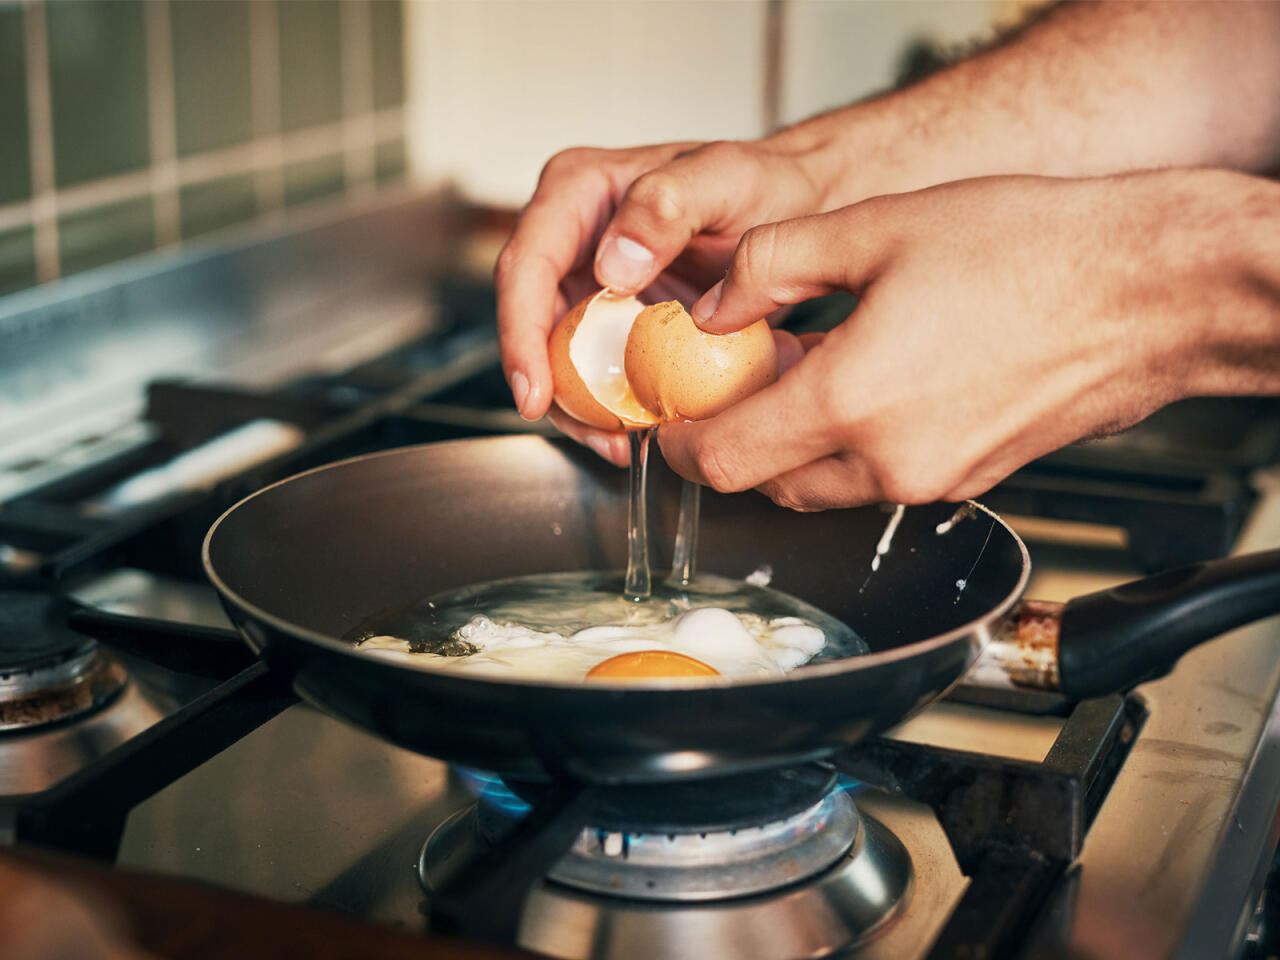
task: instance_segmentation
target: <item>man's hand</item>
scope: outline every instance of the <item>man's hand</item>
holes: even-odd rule
[[[597,286],[687,302],[721,276],[743,232],[754,225],[819,213],[869,197],[915,190],[946,181],[1019,172],[1078,178],[1166,166],[1214,166],[1267,171],[1280,161],[1280,113],[1273,108],[1280,85],[1280,58],[1273,56],[1280,29],[1280,3],[1172,3],[1152,1],[1114,4],[1061,4],[1011,37],[911,87],[815,117],[761,141],[748,143],[668,144],[624,150],[569,150],[552,158],[498,266],[499,329],[504,369],[521,415],[534,420],[554,407],[545,340],[555,320]],[[620,464],[628,459],[623,435],[593,430],[555,411],[551,418],[561,429]]]
[[[857,309],[778,382],[706,422],[664,425],[658,433],[664,455],[677,472],[726,492],[758,487],[781,505],[812,510],[884,500],[909,504],[978,496],[1024,463],[1074,441],[1120,430],[1180,396],[1280,391],[1280,187],[1267,181],[1219,171],[1169,171],[1090,180],[1006,177],[964,182],[874,199],[835,212],[759,227],[745,234],[725,279],[694,306],[694,317],[708,330],[729,332],[782,305],[843,288],[861,295]]]
[[[547,339],[554,322],[583,297],[602,286],[626,293],[642,293],[648,300],[679,299],[688,303],[722,275],[744,230],[759,223],[810,213],[823,207],[820,187],[807,170],[803,156],[768,141],[751,143],[671,144],[623,150],[574,149],[557,155],[546,166],[536,192],[499,259],[496,276],[499,305],[499,330],[504,370],[521,414],[533,420],[548,412],[554,390],[547,355]],[[618,464],[628,461],[624,436],[586,427],[553,408],[552,419],[562,430]]]

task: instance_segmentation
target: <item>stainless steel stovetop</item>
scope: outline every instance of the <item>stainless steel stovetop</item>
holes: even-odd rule
[[[1280,793],[1280,730],[1274,716],[1280,624],[1272,621],[1234,632],[1186,656],[1169,677],[1138,689],[1149,714],[1090,829],[1056,917],[1066,945],[1094,957],[1156,958],[1230,956],[1243,943],[1276,838],[1276,800]],[[424,928],[424,897],[417,879],[419,848],[438,825],[476,800],[462,780],[443,764],[389,745],[298,704],[134,810],[125,833],[119,862],[292,902],[322,904],[411,930]],[[904,797],[868,788],[855,796],[858,808],[886,826],[907,847],[915,874],[909,901],[887,929],[850,955],[880,958],[924,958],[966,884],[933,811]],[[942,702],[897,729],[894,738],[1039,762],[1056,740],[1063,720]],[[1047,541],[1043,523],[1025,523],[1036,568],[1031,595],[1061,600],[1132,577],[1120,549]],[[1241,541],[1241,550],[1280,542],[1280,494],[1262,501]],[[676,955],[707,956],[701,940]],[[1081,530],[1051,531],[1075,539]]]

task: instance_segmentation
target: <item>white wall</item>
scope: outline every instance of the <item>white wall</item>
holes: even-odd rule
[[[528,200],[543,162],[556,151],[574,145],[618,146],[683,139],[751,138],[762,134],[766,4],[761,0],[727,0],[678,3],[649,0],[574,2],[567,0],[417,0],[407,5],[409,161],[416,178],[430,183],[453,181],[471,200],[516,207]],[[893,81],[903,49],[918,35],[947,45],[987,33],[996,14],[1007,14],[1012,0],[789,0],[783,6],[781,117],[788,122],[882,89]]]
[[[781,102],[781,121],[790,124],[818,112],[862,98],[888,88],[896,78],[903,52],[918,37],[945,48],[988,35],[1000,6],[996,0],[860,0],[856,2],[832,2],[828,0],[790,0],[784,7],[783,53],[784,77]]]
[[[607,2],[588,3],[553,0],[444,0],[408,4],[410,163],[419,179],[455,181],[472,199],[517,206],[528,200],[543,162],[556,151],[572,145],[623,146],[668,140],[757,137],[761,132],[764,4],[760,0],[714,3]]]

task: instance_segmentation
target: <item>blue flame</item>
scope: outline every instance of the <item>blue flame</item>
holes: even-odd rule
[[[519,797],[506,786],[499,776],[490,772],[459,766],[455,768],[466,788],[484,804],[491,806],[504,814],[522,816],[531,809],[530,804]]]
[[[842,773],[838,775],[836,786],[833,792],[845,792],[851,794],[856,794],[862,792],[869,786]]]

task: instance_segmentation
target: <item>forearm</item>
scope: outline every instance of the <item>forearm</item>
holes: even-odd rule
[[[826,188],[828,209],[879,193],[898,192],[953,180],[1003,173],[1085,176],[1164,166],[1213,166],[1258,172],[1276,167],[1280,157],[1280,3],[1142,3],[1114,2],[1061,5],[996,47],[965,60],[909,88],[806,121],[771,138],[778,148],[804,155],[814,179]]]

